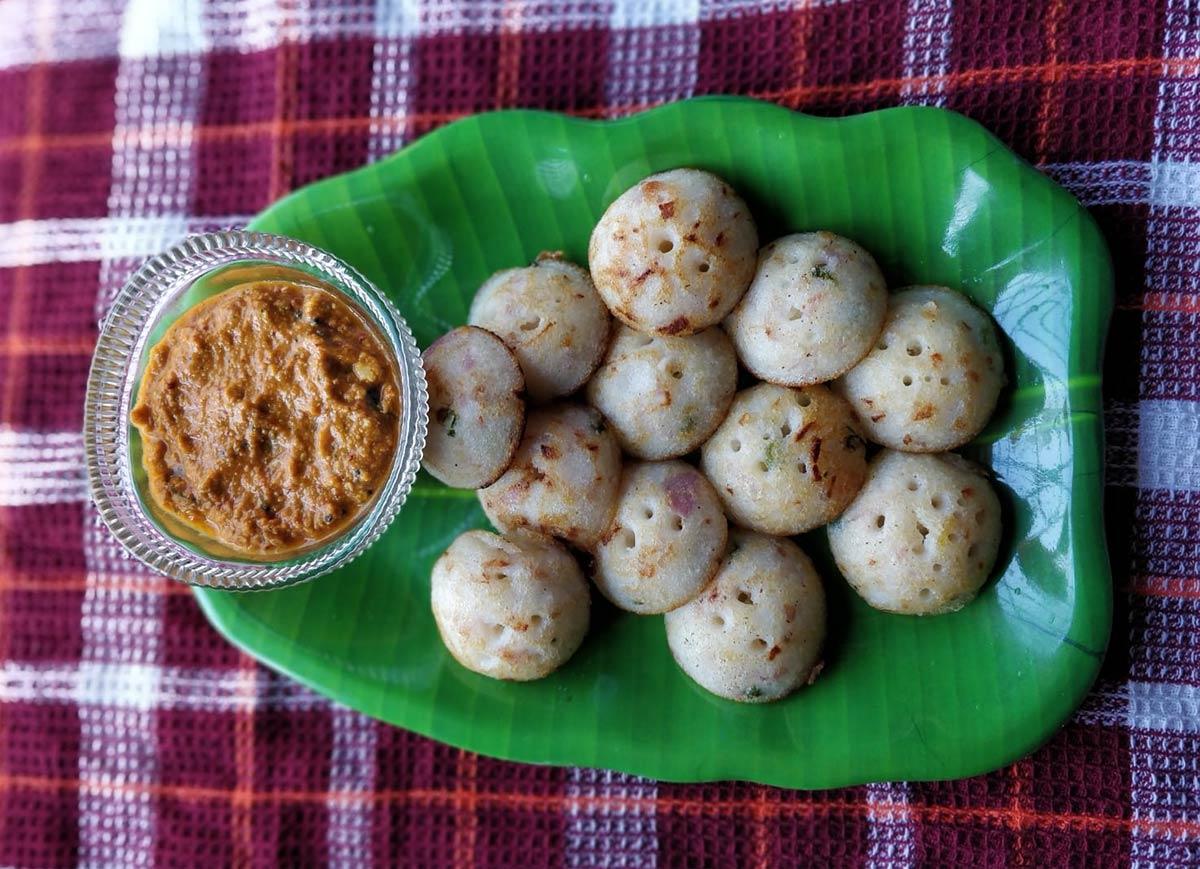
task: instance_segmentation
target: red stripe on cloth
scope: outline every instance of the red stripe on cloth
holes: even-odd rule
[[[346,802],[397,803],[467,807],[504,807],[534,811],[565,811],[574,808],[591,808],[618,811],[634,808],[652,808],[662,817],[669,814],[684,817],[747,817],[754,813],[753,801],[742,799],[717,800],[658,798],[646,801],[632,798],[543,796],[519,793],[469,795],[459,791],[424,791],[420,790],[357,792],[296,791],[277,789],[252,792],[247,798],[250,803],[292,804],[323,803],[333,796]],[[119,793],[198,801],[236,802],[237,790],[152,784],[93,782],[47,776],[9,775],[0,778],[0,790],[40,793],[87,788],[107,789]],[[1200,822],[1188,820],[1112,817],[1060,811],[1040,813],[1030,811],[1024,816],[1029,824],[1055,829],[1079,829],[1092,832],[1140,830],[1187,838],[1200,838]],[[880,805],[873,810],[884,816],[910,812],[920,820],[937,823],[974,822],[1001,829],[1012,829],[1019,819],[1010,809],[970,805],[924,805],[900,807]],[[865,804],[852,798],[819,802],[783,801],[765,810],[765,817],[859,815],[868,811]]]

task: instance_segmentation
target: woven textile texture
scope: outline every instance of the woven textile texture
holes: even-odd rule
[[[455,865],[606,867],[750,865],[1194,865],[1200,862],[1200,7],[1196,0],[862,0],[576,0],[561,3],[494,0],[0,0],[0,866]],[[1115,255],[1117,300],[1106,375],[1107,513],[1116,598],[1115,630],[1100,682],[1066,728],[1038,753],[994,774],[954,783],[877,785],[811,794],[738,784],[672,785],[599,771],[506,764],[448,748],[347,711],[257,666],[208,628],[187,590],[124,562],[87,503],[81,445],[82,394],[99,315],[134,266],[190,231],[239,224],[291,188],[379,157],[458,116],[499,107],[532,106],[609,117],[693,93],[752,94],[815,113],[844,114],[901,103],[941,104],[977,119],[1080,198],[1098,219]]]

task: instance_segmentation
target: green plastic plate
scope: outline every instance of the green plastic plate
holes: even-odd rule
[[[678,166],[699,166],[725,176],[749,201],[764,241],[791,231],[828,229],[856,239],[875,254],[894,288],[917,281],[961,288],[992,313],[1006,335],[1010,385],[988,430],[966,451],[993,467],[1006,510],[1006,536],[994,578],[976,601],[956,614],[926,619],[881,614],[859,602],[833,567],[822,531],[799,539],[823,569],[832,604],[828,667],[815,685],[771,706],[743,706],[711,697],[680,674],[667,649],[662,618],[617,614],[597,599],[592,630],[582,649],[562,671],[536,684],[498,683],[468,672],[449,657],[439,641],[429,607],[428,578],[433,560],[462,530],[488,526],[471,492],[450,490],[422,474],[398,520],[375,546],[349,567],[304,586],[252,594],[196,590],[205,612],[218,631],[264,663],[353,708],[440,741],[498,757],[531,762],[604,767],[677,782],[736,778],[802,789],[893,779],[948,779],[989,771],[1030,752],[1050,736],[1082,699],[1097,673],[1110,631],[1112,599],[1102,520],[1100,361],[1112,300],[1110,260],[1099,231],[1077,202],[970,119],[933,108],[898,108],[839,119],[818,119],[759,102],[718,96],[675,103],[622,120],[597,122],[532,111],[487,113],[446,126],[377,164],[303,188],[266,210],[251,226],[308,241],[346,259],[391,294],[423,346],[464,320],[475,288],[494,270],[528,263],[544,249],[559,249],[584,264],[590,230],[607,203],[645,174]]]

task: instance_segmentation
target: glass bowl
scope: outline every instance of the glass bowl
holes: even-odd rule
[[[289,238],[257,232],[223,231],[193,236],[143,264],[122,289],[102,325],[87,384],[84,418],[85,452],[91,495],[104,522],[131,554],[155,570],[188,584],[235,590],[276,588],[303,582],[347,564],[378,539],[399,512],[413,485],[424,447],[428,410],[427,390],[420,354],[408,325],[384,294],[352,267],[323,250]],[[331,537],[275,560],[254,560],[186,528],[158,509],[150,496],[141,460],[141,439],[128,418],[150,350],[174,320],[195,304],[241,282],[264,279],[295,280],[337,293],[378,333],[397,370],[402,401],[397,447],[388,478],[372,502],[359,517]]]

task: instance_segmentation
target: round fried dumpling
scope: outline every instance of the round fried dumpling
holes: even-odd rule
[[[833,380],[858,363],[878,340],[887,308],[886,280],[870,253],[852,241],[828,232],[789,235],[765,246],[759,254],[757,271],[751,286],[725,322],[743,365],[760,379],[784,385],[801,386]]]
[[[613,513],[622,467],[619,444],[600,413],[592,408],[573,404],[562,404],[531,411],[524,434],[511,466],[494,484],[479,491],[479,497],[490,520],[502,531],[526,529],[561,538],[589,550],[607,530]]]
[[[662,459],[685,455],[702,444],[722,421],[737,388],[737,362],[731,342],[717,326],[688,337],[650,336],[621,325],[604,361],[586,387],[587,400],[607,417],[625,451],[642,459]]]
[[[769,384],[760,384],[737,394],[723,423],[702,448],[702,469],[715,487],[731,519],[740,525],[770,534],[792,535],[823,525],[842,512],[858,492],[866,474],[866,450],[854,417],[844,400],[821,385],[795,389]]]
[[[971,440],[983,429],[994,410],[1005,379],[1002,357],[992,320],[963,295],[948,288],[920,286],[893,294],[882,334],[872,352],[838,382],[838,389],[850,402],[870,439],[893,449],[915,452],[936,452],[954,448]]]
[[[499,338],[483,329],[467,326],[452,330],[428,347],[422,357],[428,386],[430,411],[428,431],[422,462],[425,469],[437,479],[452,487],[473,489],[492,484],[509,465],[520,441],[525,419],[524,378],[515,357]]]
[[[470,324],[482,327],[501,337],[514,353],[524,373],[528,393],[531,400],[541,402],[572,393],[584,383],[599,364],[607,348],[611,321],[607,310],[597,294],[587,271],[555,254],[542,254],[532,266],[499,271],[482,285],[472,302],[468,319]]]
[[[595,553],[594,581],[602,593],[619,608],[641,614],[662,613],[682,605],[700,593],[716,571],[726,544],[727,522],[714,489],[698,470],[679,460],[628,464],[623,475],[613,522]]]
[[[442,641],[453,657],[470,670],[493,678],[524,681],[544,677],[565,663],[580,646],[589,625],[590,597],[585,579],[575,559],[557,542],[530,534],[506,539],[489,532],[476,530],[461,534],[435,563],[431,575],[431,605]]]
[[[1001,531],[1000,502],[980,467],[954,454],[910,454],[884,450],[872,460],[865,485],[849,508],[827,529],[831,550],[845,579],[871,607],[889,612],[924,615],[955,611],[974,598],[989,576],[997,556]]]
[[[589,266],[599,294],[613,314],[638,331],[668,335],[688,335],[720,322],[740,299],[753,277],[757,248],[757,232],[748,207],[726,182],[710,173],[694,169],[676,169],[649,176],[619,196],[604,213],[594,229],[589,244]]]
[[[811,684],[820,672],[822,651],[826,633],[826,602],[821,580],[808,557],[791,541],[734,528],[730,535],[730,546],[713,582],[698,598],[664,616],[668,642],[673,657],[686,674],[705,689],[721,697],[743,702],[765,702],[781,698],[805,684]]]

